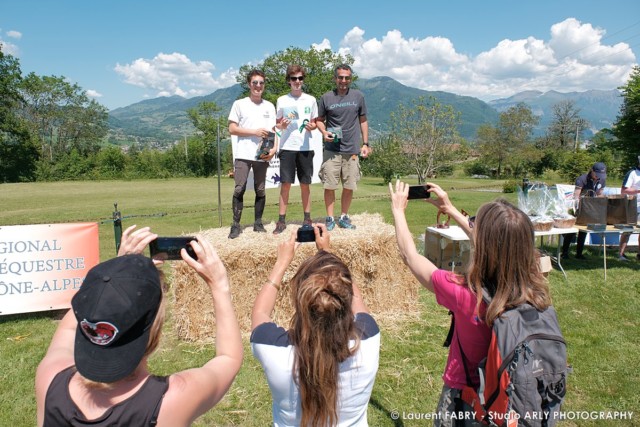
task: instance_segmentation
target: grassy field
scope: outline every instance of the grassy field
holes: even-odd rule
[[[640,333],[638,311],[640,304],[640,262],[624,263],[615,260],[616,250],[607,250],[607,279],[605,283],[601,251],[593,248],[586,251],[589,261],[568,260],[564,262],[567,279],[557,270],[552,271],[549,278],[553,299],[569,349],[569,360],[575,370],[570,378],[564,411],[569,419],[562,426],[640,426]],[[177,235],[220,226],[217,181],[212,178],[141,181],[75,182],[0,185],[0,225],[95,221],[100,223],[100,256],[103,261],[115,255],[112,214],[115,202],[124,217],[122,225],[150,225],[155,232],[164,235]],[[441,376],[448,352],[441,345],[450,324],[446,311],[437,305],[432,295],[421,292],[422,312],[419,317],[401,324],[381,322],[382,345],[379,371],[369,407],[369,424],[373,426],[431,426],[431,421],[417,419],[434,411],[442,384]],[[44,354],[61,312],[48,312],[0,317],[0,426],[31,426],[35,424],[35,402],[33,384],[35,369]],[[219,405],[196,422],[197,426],[266,426],[271,422],[271,403],[268,387],[260,366],[253,357],[245,337],[245,361],[232,389]],[[176,338],[169,315],[162,346],[149,362],[154,373],[165,374],[201,364],[213,356],[213,347],[183,343]],[[458,207],[474,213],[479,205],[502,195],[477,189],[501,188],[501,182],[465,180],[438,180]],[[352,213],[378,212],[391,221],[387,189],[379,179],[367,178],[361,182],[351,209]],[[411,202],[407,214],[412,232],[418,237],[427,226],[435,224],[435,209],[421,202]],[[225,178],[222,182],[222,227],[230,227],[232,180]],[[278,189],[268,190],[265,222],[276,221]],[[313,217],[319,219],[324,215],[321,186],[312,185]],[[302,214],[297,188],[292,189],[288,219],[300,221]],[[253,192],[247,192],[243,224],[251,225],[253,218]],[[602,418],[624,411],[634,411],[632,420],[612,421]],[[392,419],[391,411],[399,411],[400,419]]]

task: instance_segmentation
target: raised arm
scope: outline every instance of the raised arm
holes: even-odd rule
[[[195,270],[208,286],[211,292],[214,307],[216,324],[216,355],[201,367],[182,371],[170,376],[170,386],[162,405],[159,418],[166,425],[189,425],[198,417],[213,407],[229,389],[242,364],[243,350],[239,325],[233,307],[228,276],[222,261],[210,243],[201,236],[197,236],[198,241],[192,241],[191,244],[197,256],[197,261],[190,257],[184,248],[180,251],[184,261]]]
[[[252,319],[251,330],[263,323],[271,321],[271,314],[276,303],[277,293],[280,288],[282,279],[294,256],[295,250],[299,244],[296,241],[296,231],[292,231],[290,239],[279,243],[277,251],[277,260],[272,270],[257,296],[253,306],[251,318]]]
[[[426,289],[433,292],[433,286],[431,280],[431,275],[437,269],[435,265],[417,251],[413,237],[410,231],[406,220],[405,211],[408,201],[408,197],[409,185],[398,180],[395,186],[395,192],[392,184],[389,182],[389,189],[391,197],[391,208],[394,219],[397,242],[400,254],[404,262],[409,268],[413,274]]]

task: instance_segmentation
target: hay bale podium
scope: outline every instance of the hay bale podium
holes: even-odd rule
[[[380,214],[365,214],[351,216],[357,230],[344,230],[337,227],[331,232],[331,250],[346,263],[361,291],[365,302],[373,316],[379,321],[401,319],[419,313],[418,298],[419,283],[402,261],[396,244],[394,227],[384,222]],[[250,333],[251,311],[256,295],[266,280],[277,258],[277,246],[280,241],[290,238],[290,234],[298,226],[288,226],[284,233],[276,236],[272,234],[275,223],[264,225],[268,233],[256,233],[248,226],[238,239],[231,240],[227,238],[228,228],[208,229],[200,232],[215,248],[227,269],[230,281],[233,302],[242,332],[246,334]],[[174,262],[172,266],[172,284],[174,291],[173,317],[178,336],[184,340],[194,342],[209,342],[215,339],[215,321],[212,298],[209,289],[195,272],[183,262]],[[291,303],[289,282],[302,262],[317,251],[315,244],[307,243],[300,245],[291,264],[284,277],[272,318],[280,325],[287,327],[293,312]]]

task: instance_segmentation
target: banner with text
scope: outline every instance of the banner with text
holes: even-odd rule
[[[72,224],[54,224],[7,226],[0,226],[0,315],[70,308],[70,300],[82,283],[89,269],[99,262],[98,223],[74,223]]]
[[[323,156],[323,141],[321,132],[319,130],[311,131],[310,146],[315,153],[313,161],[314,165],[314,169],[312,177],[312,184],[321,182],[319,176],[319,171],[322,164]],[[269,162],[269,166],[267,170],[265,188],[278,188],[280,184],[280,161],[278,156],[274,156]],[[253,191],[254,189],[254,180],[253,169],[250,170],[247,182],[246,190]],[[235,161],[235,150],[237,143],[237,136],[231,135],[233,158]],[[296,186],[300,184],[296,175],[295,181],[292,185]]]

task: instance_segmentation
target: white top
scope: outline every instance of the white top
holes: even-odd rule
[[[466,241],[470,239],[465,232],[458,226],[451,226],[447,228],[428,227],[428,231],[439,235],[452,241]],[[568,228],[558,228],[554,227],[550,230],[546,231],[534,231],[535,237],[555,235],[566,234],[575,234],[580,230],[574,227]]]
[[[280,139],[280,150],[303,151],[312,151],[311,144],[312,132],[308,131],[304,128],[304,120],[310,121],[314,119],[318,116],[317,103],[315,98],[309,94],[303,93],[297,98],[293,96],[289,93],[278,98],[276,105],[277,113],[277,119],[284,117],[290,120],[289,126],[283,130]]]
[[[262,128],[271,130],[275,125],[276,120],[275,115],[275,107],[270,101],[263,100],[258,104],[254,103],[249,97],[245,97],[234,102],[231,108],[228,118],[229,122],[233,122],[237,123],[239,127],[249,129],[260,129]],[[251,160],[255,162],[258,149],[261,142],[261,138],[254,136],[248,137],[238,136],[236,144],[233,151],[235,159]]]
[[[295,351],[286,330],[271,322],[262,324],[255,328],[250,338],[253,355],[260,361],[267,378],[273,401],[272,406],[274,426],[299,426],[301,418],[301,405],[298,388],[294,381],[293,366]],[[340,364],[339,373],[338,414],[338,426],[368,426],[367,409],[378,367],[380,343],[380,331],[374,319],[367,313],[357,313],[356,318],[357,328],[362,332],[360,346],[355,354]]]

